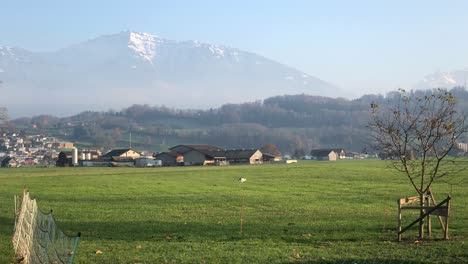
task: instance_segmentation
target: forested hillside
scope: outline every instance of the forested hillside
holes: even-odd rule
[[[256,148],[269,143],[275,144],[283,152],[293,154],[308,153],[312,147],[343,148],[354,151],[360,151],[368,147],[368,131],[366,127],[370,114],[370,103],[387,104],[397,97],[399,92],[392,92],[386,95],[366,95],[356,100],[336,99],[306,95],[287,95],[268,98],[263,101],[239,104],[227,104],[215,109],[203,110],[182,110],[160,106],[134,105],[119,111],[110,110],[106,112],[85,112],[66,118],[58,118],[51,116],[39,116],[14,120],[14,125],[28,133],[47,133],[74,142],[84,147],[95,147],[109,149],[115,147],[128,147],[132,137],[132,146],[140,150],[163,151],[169,146],[185,143],[202,143],[218,145],[227,148]],[[468,113],[468,92],[462,88],[456,88],[452,90],[457,98],[460,107]],[[415,93],[423,94],[429,91],[416,91]]]

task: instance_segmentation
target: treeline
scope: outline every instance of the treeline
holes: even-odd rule
[[[302,94],[271,97],[263,101],[239,104],[227,104],[215,109],[201,110],[184,110],[165,107],[144,105],[134,105],[120,111],[96,112],[87,111],[67,118],[58,118],[51,116],[40,116],[15,120],[16,126],[31,127],[48,132],[72,141],[81,142],[108,149],[118,146],[128,146],[129,136],[132,133],[134,147],[156,151],[166,150],[168,146],[184,143],[204,143],[217,145],[228,148],[247,148],[258,147],[270,143],[276,144],[283,153],[307,153],[313,148],[323,147],[344,148],[359,152],[367,147],[369,136],[366,126],[369,120],[371,103],[387,104],[397,98],[399,92],[392,92],[385,95],[366,95],[356,100],[336,99]],[[468,113],[468,92],[462,88],[453,88],[452,92],[457,98],[460,108]],[[414,91],[420,95],[431,91]]]

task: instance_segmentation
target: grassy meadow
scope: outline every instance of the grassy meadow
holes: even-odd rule
[[[468,175],[456,175],[449,183],[440,181],[434,184],[433,190],[438,201],[442,200],[450,193],[453,199],[449,231],[450,241],[444,241],[438,221],[433,220],[433,234],[430,240],[417,241],[417,226],[403,234],[404,242],[397,242],[397,198],[416,195],[405,176],[385,166],[384,161],[370,160],[347,160],[334,162],[301,162],[297,164],[281,164],[246,166],[146,168],[34,168],[0,169],[0,263],[14,263],[14,254],[11,241],[14,221],[14,195],[20,195],[25,184],[43,211],[54,210],[54,215],[62,229],[69,234],[82,233],[75,263],[468,263]],[[408,224],[417,217],[417,212],[404,211],[403,224]],[[244,192],[243,233],[240,233],[240,211]],[[239,184],[239,177],[247,177],[247,182]],[[103,254],[95,254],[98,249]]]

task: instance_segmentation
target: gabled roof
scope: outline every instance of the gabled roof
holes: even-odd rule
[[[165,155],[172,156],[172,157],[177,158],[179,156],[181,156],[181,154],[176,152],[170,151],[172,152],[162,152],[155,155],[153,156],[156,157],[157,157],[161,155]]]
[[[271,158],[275,158],[278,157],[270,153],[262,152],[262,156]]]
[[[214,151],[203,149],[195,149],[191,151],[196,151],[201,153],[210,158],[216,158],[237,159],[247,159],[251,158],[258,149],[243,149],[221,150],[212,150]]]
[[[226,150],[225,152],[227,160],[228,159],[248,159],[252,157],[258,150],[259,149],[234,149],[232,150]]]
[[[310,154],[312,155],[310,156],[328,156],[330,152],[334,151],[334,152],[338,154],[343,150],[341,149],[312,149]]]
[[[210,158],[226,158],[226,153],[222,150],[212,150],[214,151],[203,149],[192,149],[192,151],[196,151],[201,153]]]
[[[217,146],[206,144],[181,144],[183,145],[178,145],[171,148],[169,148],[169,150],[176,149],[174,148],[181,147],[185,147],[189,148],[193,150],[205,150],[214,151],[223,149]]]
[[[132,149],[114,149],[103,155],[103,157],[108,157],[119,156],[131,150]]]

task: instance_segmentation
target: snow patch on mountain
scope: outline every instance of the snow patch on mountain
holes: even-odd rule
[[[158,44],[159,44],[159,38],[154,35],[146,33],[139,33],[131,32],[129,38],[128,48],[134,51],[138,56],[147,61],[151,63],[155,57]]]
[[[6,46],[7,47],[0,47],[0,65],[3,69],[8,68],[7,64],[14,63],[26,63],[30,61],[31,59],[31,54],[25,50],[24,50],[20,48],[14,48]]]
[[[200,41],[196,40],[194,40],[192,41],[195,46],[196,47],[200,47],[202,45]]]
[[[210,45],[209,48],[209,49],[212,53],[213,54],[217,57],[215,58],[220,58],[224,57],[225,53],[224,55],[224,50],[222,49],[218,46],[214,45]]]
[[[12,48],[7,46],[8,47],[0,47],[0,55],[5,56],[13,56],[15,55]]]
[[[446,85],[444,84],[454,85],[458,82],[455,80],[454,81],[453,75],[452,77],[450,73],[448,73],[441,72],[436,74],[427,76],[423,79],[423,81],[429,84],[435,85],[436,86],[441,84]]]
[[[240,53],[236,51],[232,51],[230,54],[233,59],[238,63],[240,62],[239,54]]]
[[[415,86],[416,89],[446,88],[450,89],[457,86],[464,86],[468,78],[468,68],[463,70],[459,70],[447,72],[438,71],[432,74],[425,76],[422,81],[418,82]]]

